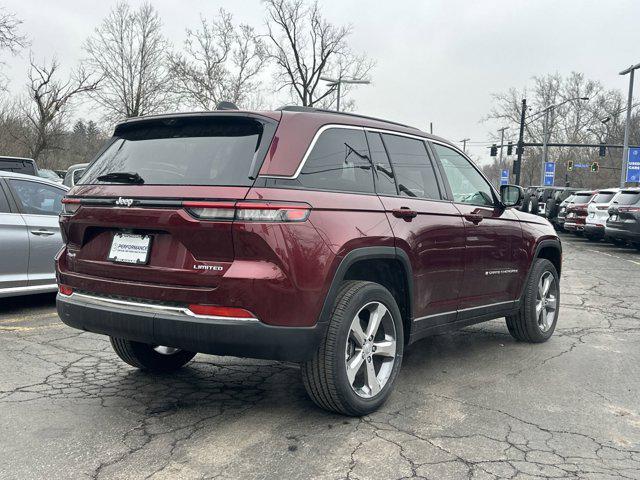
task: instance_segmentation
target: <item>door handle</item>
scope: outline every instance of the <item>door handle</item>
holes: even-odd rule
[[[44,229],[40,229],[38,230],[31,230],[31,234],[39,236],[50,236],[55,234],[55,232],[48,230]]]
[[[474,223],[476,225],[480,223],[483,219],[483,216],[479,214],[475,214],[471,213],[470,214],[466,214],[465,213],[464,218],[470,222]]]
[[[400,207],[402,208],[392,210],[392,213],[395,217],[404,219],[404,220],[409,222],[410,221],[418,215],[417,211],[410,209],[407,207]]]

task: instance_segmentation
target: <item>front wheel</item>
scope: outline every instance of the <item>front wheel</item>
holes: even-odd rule
[[[546,342],[552,335],[555,329],[559,313],[560,297],[559,278],[555,266],[547,259],[536,259],[526,285],[519,312],[514,315],[506,317],[506,322],[509,332],[516,340],[534,343]]]
[[[180,368],[190,361],[197,353],[171,347],[147,344],[114,337],[110,337],[112,347],[117,355],[124,361],[130,365],[143,370],[147,370],[153,372],[171,372]]]
[[[327,410],[350,416],[362,416],[377,410],[389,397],[401,365],[404,343],[403,323],[397,303],[389,291],[379,284],[365,281],[347,281],[342,284],[335,302],[325,337],[313,358],[302,365],[302,376],[307,393],[318,406]]]

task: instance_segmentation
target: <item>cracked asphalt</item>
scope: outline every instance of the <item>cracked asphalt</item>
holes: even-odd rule
[[[517,344],[509,335],[503,320],[496,320],[449,335],[427,338],[408,349],[395,392],[381,411],[360,419],[332,415],[316,408],[305,395],[297,365],[201,355],[179,373],[165,376],[140,373],[117,359],[105,337],[73,330],[58,321],[52,295],[0,300],[0,479],[13,479],[325,479],[439,479],[640,478],[640,252],[563,235],[564,267],[561,283],[561,314],[553,339],[542,345]]]

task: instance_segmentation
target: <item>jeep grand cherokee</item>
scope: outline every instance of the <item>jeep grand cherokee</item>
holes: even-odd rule
[[[117,125],[113,136],[63,202],[65,209],[60,221],[67,245],[56,258],[59,289],[57,308],[62,321],[73,327],[109,336],[119,358],[139,369],[170,372],[189,362],[197,352],[300,362],[303,382],[312,400],[323,408],[352,416],[373,412],[388,398],[397,377],[406,346],[427,335],[449,331],[480,322],[505,316],[509,333],[519,341],[545,342],[553,333],[559,313],[561,243],[547,220],[509,208],[521,202],[521,187],[503,186],[500,195],[467,156],[452,143],[410,127],[368,117],[304,108],[288,108],[267,112],[223,111],[135,118]]]

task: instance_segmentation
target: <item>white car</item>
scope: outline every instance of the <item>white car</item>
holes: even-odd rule
[[[609,207],[615,198],[619,193],[620,188],[610,188],[606,189],[602,189],[587,206],[587,215],[584,230],[584,235],[588,240],[598,241],[605,237],[605,226],[609,215],[608,211]]]

